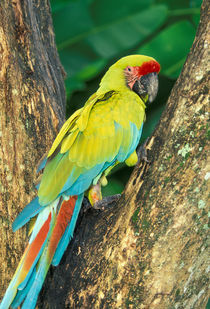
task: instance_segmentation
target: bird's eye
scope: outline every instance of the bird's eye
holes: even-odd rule
[[[131,72],[131,68],[129,67],[127,67],[127,69],[130,73]]]

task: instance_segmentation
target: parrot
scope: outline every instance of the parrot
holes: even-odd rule
[[[136,149],[139,143],[145,118],[145,112],[146,104],[154,101],[158,91],[158,74],[160,70],[160,64],[152,57],[137,54],[123,57],[112,65],[110,67],[102,78],[97,91],[89,97],[83,107],[74,112],[64,124],[54,141],[48,154],[41,163],[37,171],[42,173],[41,179],[37,187],[37,196],[25,207],[12,224],[13,231],[17,230],[27,223],[32,223],[29,234],[30,238],[16,271],[0,304],[0,309],[14,308],[31,309],[35,308],[38,297],[50,265],[57,266],[61,259],[73,235],[79,213],[84,196],[87,196],[93,208],[102,200],[101,185],[108,183],[106,177],[113,167],[122,162],[130,166],[134,166],[138,160]]]

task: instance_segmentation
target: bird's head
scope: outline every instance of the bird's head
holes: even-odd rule
[[[160,70],[160,66],[158,62],[154,59],[150,57],[141,55],[133,55],[124,57],[119,60],[111,66],[102,79],[100,85],[99,92],[100,90],[104,91],[106,89],[118,91],[122,91],[126,89],[133,91],[141,98],[144,103],[148,102],[152,102],[155,98],[157,94],[158,90],[158,74]]]

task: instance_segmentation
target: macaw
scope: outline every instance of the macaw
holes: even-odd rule
[[[31,230],[29,242],[22,257],[12,280],[0,305],[0,309],[17,308],[22,304],[22,309],[35,308],[37,299],[50,265],[58,265],[72,237],[84,194],[87,194],[92,205],[96,204],[102,199],[100,188],[101,184],[106,183],[106,177],[109,171],[117,164],[124,161],[129,166],[136,165],[137,159],[136,148],[140,139],[145,118],[145,104],[154,100],[158,90],[158,74],[160,70],[160,65],[156,60],[150,57],[141,55],[132,55],[122,58],[110,67],[102,79],[98,89],[87,101],[84,106],[75,112],[64,124],[56,138],[46,158],[38,169],[43,171],[41,181],[38,187],[37,197],[28,204],[18,216],[13,223],[14,232],[31,220],[35,222]]]

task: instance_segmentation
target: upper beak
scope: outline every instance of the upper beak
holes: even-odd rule
[[[151,73],[144,75],[134,83],[132,90],[137,93],[144,102],[148,100],[149,103],[151,103],[156,97],[158,90],[158,76],[156,72],[152,73]]]

